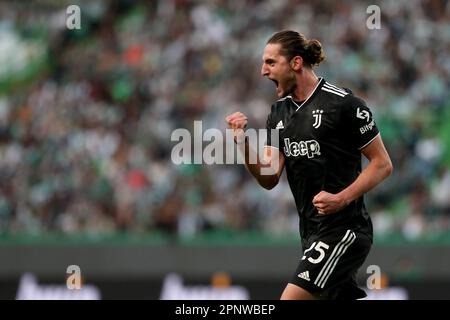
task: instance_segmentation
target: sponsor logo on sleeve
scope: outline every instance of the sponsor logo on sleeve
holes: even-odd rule
[[[373,119],[371,122],[359,128],[361,134],[363,134],[367,132],[372,130],[375,125],[375,123]]]
[[[370,118],[370,113],[366,110],[360,110],[359,106],[357,109],[356,117],[360,119],[366,119],[366,122],[369,122]]]

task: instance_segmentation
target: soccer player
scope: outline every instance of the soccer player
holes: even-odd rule
[[[245,163],[248,170],[265,189],[276,187],[285,166],[288,181],[298,210],[303,253],[295,272],[281,295],[281,299],[358,299],[367,296],[356,284],[356,272],[365,260],[370,250],[373,236],[372,223],[363,201],[363,195],[391,174],[393,167],[369,108],[364,101],[350,91],[330,83],[315,74],[312,68],[324,60],[322,45],[317,39],[308,40],[300,33],[293,31],[282,31],[272,35],[264,49],[261,75],[275,82],[278,99],[272,106],[267,121],[268,137],[262,158],[253,163],[249,161],[251,153],[255,152],[249,145],[244,132],[248,118],[240,111],[225,117],[229,127],[234,129],[234,139],[245,156]],[[370,161],[361,172],[361,153]],[[272,142],[270,128],[278,131],[279,139]],[[262,168],[273,167],[272,174],[262,174]]]

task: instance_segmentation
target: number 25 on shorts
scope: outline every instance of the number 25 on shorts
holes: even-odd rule
[[[315,251],[319,252],[319,256],[316,258],[315,259],[311,257],[308,258],[308,261],[314,264],[320,263],[323,259],[325,256],[325,251],[323,250],[327,250],[329,247],[330,246],[321,241],[317,241],[319,242],[313,242],[311,246],[306,250],[305,249],[304,254],[302,258],[300,259],[302,260],[306,259],[306,254],[310,251],[314,249]]]

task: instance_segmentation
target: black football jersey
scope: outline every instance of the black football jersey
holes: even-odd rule
[[[318,211],[312,203],[314,196],[322,190],[332,193],[338,193],[354,182],[361,172],[361,149],[374,140],[379,133],[370,110],[363,100],[353,95],[350,90],[341,88],[331,84],[321,77],[316,87],[308,98],[302,102],[296,101],[289,95],[275,102],[272,106],[267,121],[267,144],[278,148],[284,153],[286,171],[289,184],[295,199],[296,205],[300,218],[300,233],[303,245],[310,243],[318,237],[344,229],[350,229],[365,233],[372,239],[372,223],[361,196],[339,212],[327,215],[318,215]],[[271,138],[271,129],[278,130],[278,139]]]

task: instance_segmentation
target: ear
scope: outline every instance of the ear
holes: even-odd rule
[[[303,65],[303,60],[301,56],[296,56],[291,59],[290,64],[291,68],[295,71],[300,71],[302,69]]]

